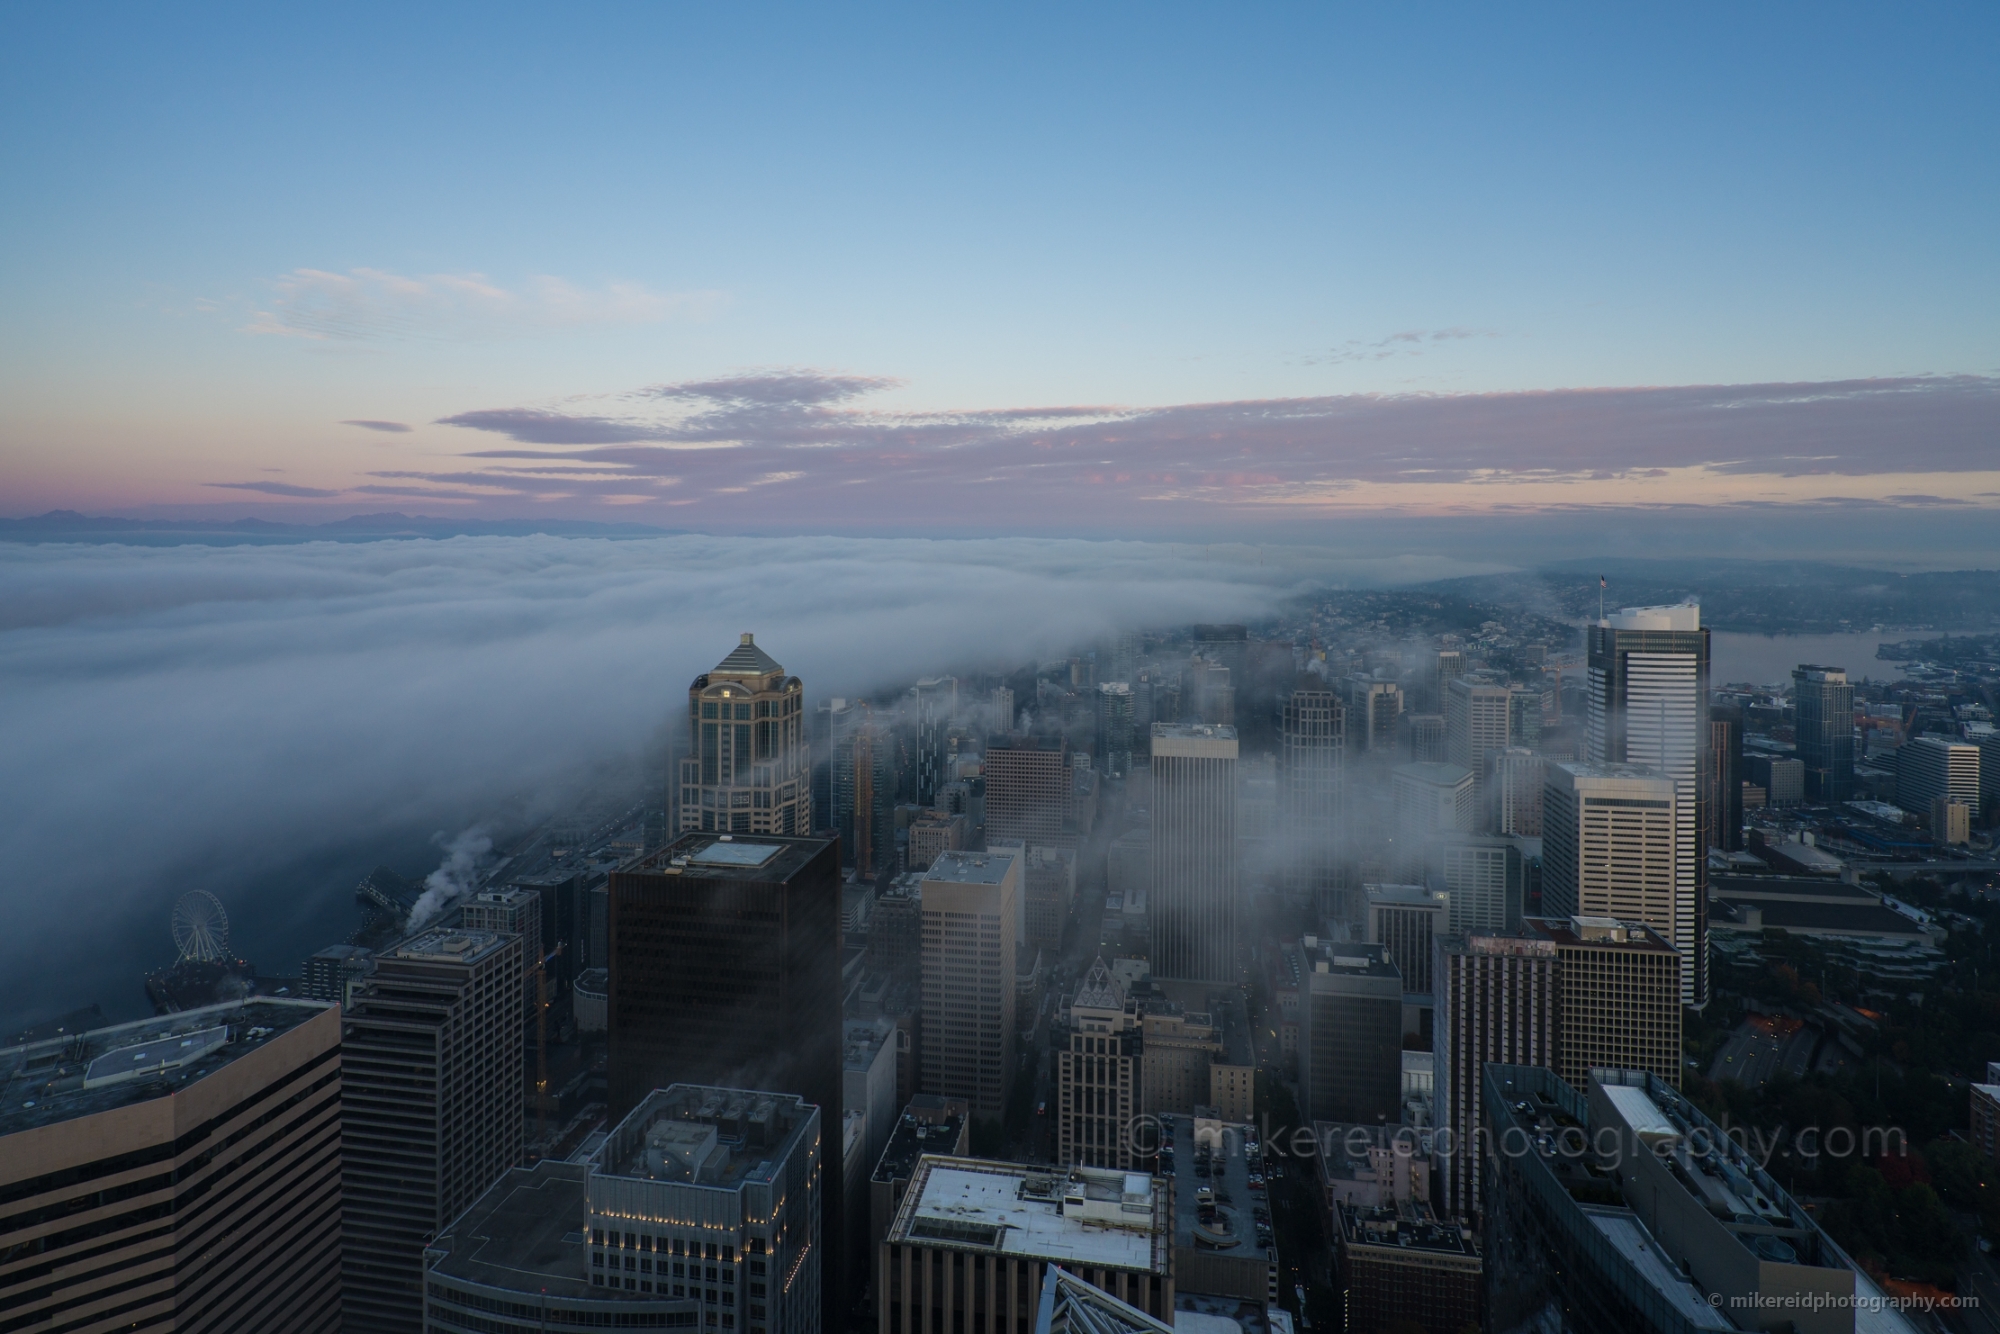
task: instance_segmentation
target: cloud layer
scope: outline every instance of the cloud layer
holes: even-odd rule
[[[224,548],[0,544],[0,768],[0,898],[12,928],[0,941],[0,1013],[55,1010],[96,1000],[125,1013],[138,1003],[140,962],[167,963],[166,913],[175,894],[200,885],[224,898],[241,949],[268,970],[283,972],[354,925],[343,856],[399,839],[414,843],[412,873],[437,863],[428,835],[458,832],[502,803],[548,801],[649,744],[695,674],[713,665],[749,629],[813,694],[856,693],[952,667],[1007,666],[1065,650],[1113,625],[1256,616],[1296,590],[1334,579],[1439,577],[1473,568],[1443,561],[1348,562],[1134,543],[700,538],[612,541],[536,537]],[[333,867],[315,881],[298,867]]]
[[[509,336],[567,328],[653,324],[676,318],[701,318],[723,302],[720,293],[661,293],[631,282],[612,282],[592,289],[554,276],[537,276],[507,287],[479,273],[404,275],[373,268],[356,268],[343,273],[301,267],[272,280],[269,307],[255,310],[245,332],[307,339],[347,341],[411,338],[468,338]],[[396,423],[356,420],[345,423],[380,430],[407,429]]]

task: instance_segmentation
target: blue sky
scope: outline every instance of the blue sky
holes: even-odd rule
[[[497,409],[615,416],[641,387],[743,379],[775,368],[886,381],[850,407],[889,422],[1081,405],[1123,411],[1277,399],[1814,382],[1933,376],[1980,376],[1948,449],[1887,428],[1878,466],[1844,462],[1823,485],[1774,466],[1766,503],[1873,502],[1890,493],[1965,501],[2000,485],[1963,461],[1965,438],[1992,440],[2000,350],[1998,11],[1988,7],[1423,7],[981,9],[328,7],[313,9],[37,5],[0,14],[0,452],[0,508],[381,507],[666,514],[667,492],[582,473],[567,490],[438,483],[495,442],[437,420]],[[1272,477],[1325,503],[1360,479],[1372,503],[1438,508],[1496,503],[1463,477],[1418,496],[1351,469],[1338,432],[1315,438],[1312,475],[1230,464],[1218,477]],[[1621,503],[1637,467],[1607,442],[1605,466],[1532,476],[1526,505]],[[783,474],[788,522],[815,511],[815,470],[759,463],[683,504]],[[1723,504],[1738,496],[1715,472],[1653,484],[1662,503]],[[1186,500],[1133,484],[1118,507]],[[894,488],[897,459],[863,460]],[[1419,430],[1409,482],[1429,475]],[[1203,504],[1270,504],[1217,490]]]

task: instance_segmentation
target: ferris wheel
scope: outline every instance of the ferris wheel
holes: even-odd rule
[[[173,937],[179,953],[179,961],[220,962],[228,958],[228,923],[225,910],[217,897],[204,890],[196,890],[183,895],[174,906],[171,918]]]

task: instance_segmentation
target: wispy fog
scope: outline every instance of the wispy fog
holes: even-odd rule
[[[1310,552],[1077,541],[674,538],[625,542],[536,537],[224,548],[0,544],[0,797],[0,881],[9,929],[0,938],[0,1021],[25,1020],[99,1000],[112,1015],[143,1012],[140,972],[172,961],[166,916],[175,893],[206,886],[227,903],[236,949],[268,972],[295,973],[301,956],[354,926],[348,895],[358,874],[383,856],[418,874],[444,858],[437,846],[502,806],[548,809],[605,770],[630,771],[697,673],[713,665],[747,629],[817,696],[865,691],[945,669],[1016,665],[1094,639],[1109,627],[1258,617],[1296,593],[1333,582],[1395,583],[1474,572],[1475,566],[1441,559],[1337,560]]]

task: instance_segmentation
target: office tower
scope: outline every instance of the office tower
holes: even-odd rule
[[[1152,883],[1148,906],[1153,974],[1162,979],[1227,982],[1236,979],[1237,894],[1237,738],[1233,728],[1199,724],[1155,724],[1151,735],[1153,792],[1151,843]]]
[[[1707,747],[1706,709],[1709,697],[1709,631],[1701,626],[1699,605],[1625,609],[1588,628],[1588,692],[1584,758],[1592,763],[1643,765],[1672,780],[1676,788],[1675,933],[1670,938],[1687,962],[1682,975],[1685,999],[1690,1005],[1705,1005],[1708,997],[1707,862],[1704,852],[1709,816],[1705,798]]]
[[[951,721],[957,710],[957,679],[948,676],[920,680],[910,692],[915,734],[915,788],[917,805],[934,805],[939,787],[946,781],[947,735]]]
[[[648,1094],[613,1130],[589,1160],[588,1213],[582,1224],[589,1246],[592,1289],[619,1287],[685,1299],[689,1327],[734,1329],[744,1334],[811,1334],[825,1328],[826,1292],[838,1288],[826,1226],[825,1186],[837,1176],[828,1161],[825,1111],[792,1094],[677,1084]]]
[[[1429,714],[1413,713],[1405,716],[1409,747],[1409,759],[1414,762],[1445,762],[1448,757],[1446,729],[1446,720],[1443,714]]]
[[[1787,807],[1799,805],[1805,800],[1806,771],[1802,762],[1795,758],[1765,753],[1746,754],[1743,773],[1751,784],[1763,790],[1765,797],[1764,804],[1771,807]]]
[[[1440,650],[1436,654],[1430,687],[1430,707],[1437,712],[1444,711],[1444,702],[1451,683],[1465,673],[1465,661],[1463,652],[1458,650]]]
[[[1508,744],[1532,749],[1540,740],[1544,707],[1544,694],[1542,690],[1529,686],[1514,685],[1508,688]]]
[[[1482,1328],[1485,1281],[1483,1260],[1470,1231],[1451,1219],[1439,1219],[1426,1202],[1414,1200],[1367,1205],[1351,1202],[1335,1203],[1331,1215],[1335,1227],[1334,1276],[1347,1331],[1419,1330],[1432,1334]]]
[[[1219,662],[1197,653],[1189,662],[1183,677],[1187,692],[1186,702],[1201,720],[1214,725],[1234,726],[1235,692],[1231,670]]]
[[[1245,626],[1236,624],[1197,624],[1192,627],[1193,650],[1209,660],[1219,664],[1230,672],[1232,681],[1242,682],[1247,666],[1247,631]]]
[[[1431,990],[1432,940],[1450,932],[1451,903],[1449,894],[1417,885],[1372,884],[1364,886],[1368,941],[1386,948],[1402,977],[1405,994],[1428,994]]]
[[[1071,818],[1072,784],[1066,747],[1061,740],[1020,734],[992,736],[985,758],[987,833],[988,841],[1005,838],[1056,846],[1076,847],[1077,835]]]
[[[1018,1334],[1037,1329],[1044,1285],[1057,1266],[1162,1322],[1175,1321],[1175,1279],[1171,1261],[1175,1206],[1168,1182],[1147,1175],[1074,1167],[1065,1172],[1005,1162],[926,1155],[919,1160],[877,1256],[878,1334],[957,1334]]]
[[[1110,650],[1110,668],[1108,680],[1130,684],[1135,681],[1139,667],[1141,643],[1137,630],[1125,629],[1113,633]]]
[[[1966,844],[1970,837],[1971,807],[1964,802],[1936,796],[1932,802],[1930,821],[1934,844],[1941,847]]]
[[[1520,918],[1523,882],[1522,854],[1516,840],[1507,837],[1474,835],[1448,838],[1438,844],[1434,856],[1434,881],[1450,896],[1449,931],[1460,934],[1472,932],[1498,933],[1507,930]]]
[[[1076,874],[1076,854],[1073,850],[1033,845],[1025,848],[1021,868],[1022,880],[1024,932],[1022,943],[1030,949],[1060,950],[1064,930],[1073,909]]]
[[[1579,915],[1524,919],[1522,935],[1552,941],[1558,961],[1557,984],[1558,1043],[1555,1071],[1574,1087],[1587,1087],[1589,1070],[1599,1067],[1645,1070],[1678,1087],[1682,1058],[1682,956],[1663,936],[1643,924],[1602,916]]]
[[[742,1083],[798,1096],[821,1109],[842,1107],[841,876],[833,840],[689,833],[657,853],[612,872],[610,879],[609,1113],[624,1118],[652,1092],[679,1082],[729,1087]],[[842,1180],[836,1167],[822,1183],[823,1231],[836,1255],[841,1254]],[[840,1263],[826,1265],[822,1287],[829,1320],[841,1310]]]
[[[1412,763],[1395,766],[1390,781],[1399,841],[1404,841],[1406,857],[1420,859],[1427,845],[1436,839],[1474,830],[1477,810],[1473,774],[1463,767],[1447,763]]]
[[[1017,722],[1014,693],[1009,687],[1001,686],[993,689],[990,696],[991,722],[990,732],[1009,733],[1014,732]]]
[[[1299,1025],[1300,1110],[1304,1122],[1328,1121],[1346,1124],[1394,1124],[1400,1121],[1404,979],[1386,947],[1374,944],[1340,944],[1306,936],[1297,952],[1301,983]]]
[[[1347,696],[1347,738],[1351,750],[1380,754],[1393,754],[1396,746],[1397,724],[1404,710],[1401,687],[1394,682],[1365,677],[1350,677],[1344,682]]]
[[[1470,771],[1478,784],[1486,772],[1488,755],[1507,749],[1509,741],[1510,692],[1506,686],[1483,683],[1460,678],[1449,683],[1444,699],[1446,723],[1447,761]]]
[[[1549,938],[1475,934],[1439,940],[1434,956],[1433,1105],[1437,1126],[1450,1132],[1451,1155],[1439,1154],[1443,1210],[1449,1216],[1467,1218],[1481,1213],[1481,1074],[1486,1062],[1553,1068],[1557,1060],[1558,961],[1555,942]]]
[[[922,881],[922,1092],[966,1099],[976,1118],[1003,1118],[1012,1082],[1016,992],[1016,960],[1022,869],[1012,853],[942,853]]]
[[[917,811],[908,829],[908,846],[907,869],[913,871],[926,870],[938,854],[946,851],[959,850],[968,846],[971,837],[969,816],[939,810]]]
[[[1544,786],[1546,782],[1545,759],[1521,747],[1510,747],[1489,757],[1489,791],[1492,797],[1494,827],[1501,835],[1539,837],[1542,831]]]
[[[416,1332],[422,1326],[422,1252],[434,1236],[521,1158],[524,1146],[522,1041],[523,962],[521,937],[460,929],[432,929],[379,956],[375,973],[345,1018],[343,1035],[342,1168],[342,1321],[349,1330]]]
[[[838,774],[839,756],[852,754],[848,744],[849,732],[858,712],[847,699],[837,697],[823,700],[815,707],[811,740],[812,806],[813,831],[852,831],[851,785],[845,793]]]
[[[0,1125],[0,1325],[10,1329],[252,1329],[283,1334],[339,1328],[342,1055],[339,1010],[311,1001],[256,997],[83,1032],[69,1031],[0,1051],[0,1084],[7,1094]]]
[[[1741,710],[1736,707],[1711,707],[1708,731],[1709,747],[1709,848],[1732,852],[1742,850],[1743,822],[1742,784],[1745,780]]]
[[[1284,849],[1283,882],[1292,893],[1320,907],[1337,907],[1331,901],[1340,885],[1338,858],[1343,807],[1345,711],[1336,694],[1317,678],[1305,677],[1281,704],[1276,773],[1279,810],[1279,834]]]
[[[738,646],[709,672],[695,678],[689,689],[691,756],[681,764],[681,829],[804,835],[812,829],[810,745],[805,734],[802,683],[754,644],[753,635],[744,633]]]
[[[1132,759],[1134,702],[1132,686],[1121,680],[1099,684],[1096,693],[1096,735],[1097,759],[1103,773],[1108,777],[1123,778],[1129,774]]]
[[[480,891],[465,899],[461,911],[461,925],[469,930],[520,936],[522,943],[523,1004],[524,1024],[533,1025],[539,1009],[538,994],[548,994],[548,979],[542,979],[538,989],[537,964],[543,959],[540,896],[534,889],[516,886],[495,890]]]
[[[1137,1007],[1130,1002],[1125,989],[1099,956],[1070,1001],[1067,1041],[1057,1056],[1058,1164],[1130,1170],[1135,1161],[1132,1127],[1140,1109],[1141,1043]],[[1151,1150],[1149,1142],[1137,1148]]]
[[[1843,669],[1802,663],[1792,672],[1796,752],[1803,764],[1806,800],[1828,804],[1848,801],[1853,795],[1854,746],[1853,690]]]
[[[869,968],[895,976],[916,977],[921,963],[921,872],[912,872],[897,877],[877,895],[872,913],[868,944]]]
[[[1897,804],[1906,811],[1928,818],[1934,801],[1940,798],[1980,809],[1980,747],[1935,736],[1919,736],[1896,751]]]
[[[1677,864],[1681,849],[1677,783],[1639,765],[1550,764],[1544,808],[1543,915],[1580,915],[1644,922],[1670,941],[1686,943],[1694,929],[1678,889],[1684,881]]]

